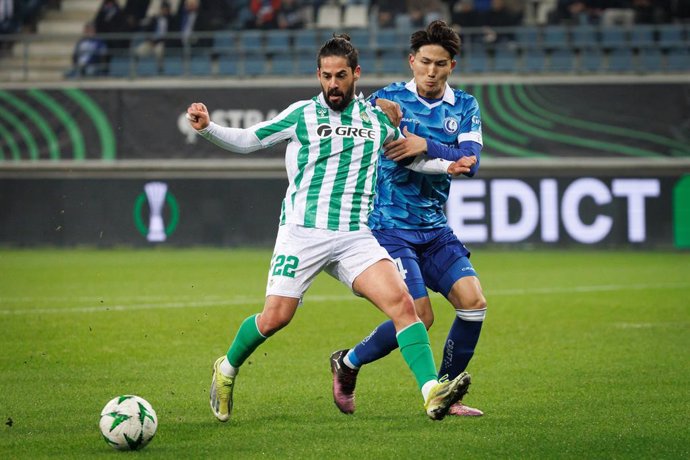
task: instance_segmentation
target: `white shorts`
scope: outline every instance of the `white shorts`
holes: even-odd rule
[[[323,270],[352,289],[352,284],[358,275],[372,265],[381,260],[392,260],[387,252],[377,241],[368,228],[347,232],[310,228],[289,224],[280,226],[277,236],[268,276],[266,295],[275,295],[301,299],[319,273]]]

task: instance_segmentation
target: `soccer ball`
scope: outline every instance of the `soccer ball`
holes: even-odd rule
[[[133,395],[121,395],[108,402],[101,412],[99,425],[101,432],[106,443],[117,450],[136,450],[141,449],[149,443],[156,433],[158,421],[156,413],[150,404],[143,398]]]

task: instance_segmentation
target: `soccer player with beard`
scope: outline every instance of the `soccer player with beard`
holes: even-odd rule
[[[461,163],[470,168],[464,174],[472,177],[478,169],[482,139],[480,113],[476,99],[463,91],[451,88],[447,81],[455,65],[460,43],[458,35],[442,21],[434,21],[426,29],[412,33],[409,63],[415,78],[406,83],[395,83],[375,92],[369,100],[383,107],[396,122],[402,120],[404,137],[389,143],[379,163],[377,193],[369,223],[374,235],[395,261],[414,299],[417,313],[427,327],[431,327],[434,319],[427,287],[444,295],[455,309],[456,317],[450,328],[445,344],[439,378],[446,376],[451,379],[464,374],[478,341],[487,306],[477,274],[469,260],[470,253],[449,227],[443,210],[450,188],[449,174],[425,175],[406,169],[400,164],[424,154],[431,158],[443,158]],[[344,413],[353,413],[355,409],[355,385],[359,368],[386,355],[397,347],[394,324],[389,321],[382,324],[352,349],[339,350],[332,354],[330,361],[333,374],[333,393],[335,405]],[[451,407],[449,414],[461,416],[481,416],[483,412],[458,402]]]
[[[375,191],[377,163],[382,146],[401,137],[401,133],[380,110],[355,97],[355,84],[360,75],[357,52],[346,35],[333,37],[322,46],[317,57],[317,75],[323,91],[318,96],[294,103],[274,118],[245,129],[222,127],[210,121],[208,109],[199,101],[188,106],[187,115],[191,124],[202,137],[227,150],[245,154],[287,140],[286,167],[289,183],[282,205],[279,228],[270,267],[263,310],[242,322],[226,354],[214,362],[210,398],[211,410],[219,421],[229,420],[233,406],[233,390],[240,367],[261,344],[289,323],[316,275],[324,270],[370,301],[391,319],[395,340],[421,391],[427,416],[435,420],[443,419],[452,404],[465,394],[468,384],[467,375],[463,374],[452,380],[438,380],[426,328],[415,312],[414,302],[388,253],[377,242],[367,225]],[[420,155],[408,167],[432,173],[462,173],[470,170],[446,160],[430,160]]]

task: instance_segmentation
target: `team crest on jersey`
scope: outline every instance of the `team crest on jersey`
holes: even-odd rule
[[[365,111],[361,111],[360,114],[361,120],[365,123],[370,123],[371,120],[370,119],[368,115]]]
[[[443,123],[443,127],[444,131],[448,134],[455,134],[458,130],[458,121],[454,118],[452,117],[448,117],[444,119]]]

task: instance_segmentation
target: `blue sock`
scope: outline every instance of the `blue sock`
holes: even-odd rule
[[[457,315],[448,334],[444,348],[441,366],[439,372],[439,378],[448,375],[448,378],[452,380],[465,370],[474,353],[480,334],[486,312],[486,308],[479,310],[457,310]]]
[[[375,330],[352,349],[349,352],[347,356],[351,363],[358,368],[365,364],[372,362],[385,356],[398,347],[398,342],[396,336],[396,331],[393,322],[389,320],[379,325]]]

